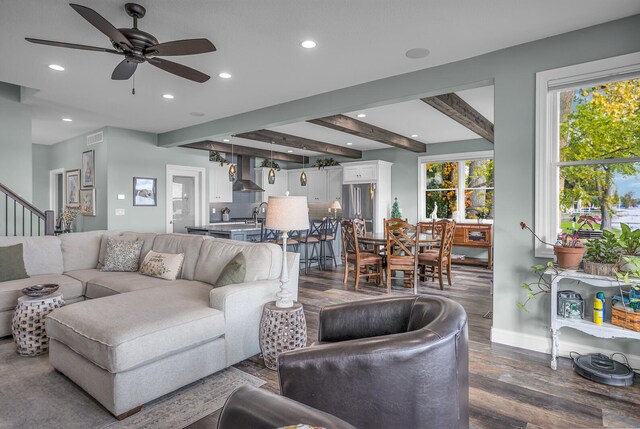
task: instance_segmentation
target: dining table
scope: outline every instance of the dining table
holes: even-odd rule
[[[385,233],[378,233],[368,232],[358,237],[358,242],[365,244],[369,244],[382,247],[386,246],[386,237]],[[418,238],[419,246],[421,247],[428,246],[428,247],[436,245],[440,243],[441,237],[437,235],[427,234],[420,234]]]

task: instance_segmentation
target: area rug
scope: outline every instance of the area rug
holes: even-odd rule
[[[228,368],[173,392],[145,405],[141,412],[119,422],[103,407],[66,377],[58,372],[49,364],[48,355],[36,357],[22,357],[16,354],[14,342],[9,339],[2,339],[0,343],[0,407],[1,413],[0,428],[106,428],[113,429],[128,428],[183,428],[221,408],[229,395],[238,387],[245,385],[258,387],[266,383],[262,380],[235,368]]]

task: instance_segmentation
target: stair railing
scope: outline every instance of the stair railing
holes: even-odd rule
[[[55,213],[51,210],[41,211],[0,182],[0,194],[4,194],[4,213],[0,213],[0,220],[2,220],[2,215],[4,215],[4,222],[0,224],[4,223],[4,235],[7,236],[11,235],[16,236],[20,235],[25,236],[42,235],[42,231],[46,235],[54,235],[55,225]],[[13,229],[10,229],[10,215],[12,211]],[[19,227],[21,222],[21,230]],[[0,236],[2,232],[0,229]]]

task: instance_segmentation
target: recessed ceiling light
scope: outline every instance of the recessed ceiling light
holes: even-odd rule
[[[414,59],[418,59],[423,58],[429,55],[430,53],[429,49],[423,48],[414,48],[407,51],[406,51],[405,55],[407,58]]]
[[[222,140],[224,141],[222,142],[228,142],[231,140],[227,138],[226,138]]]
[[[358,114],[357,115],[358,118],[363,118],[367,116],[366,114],[362,113]]]
[[[302,42],[300,44],[303,48],[310,49],[314,48],[318,45],[317,44],[315,41],[311,40],[306,40]]]
[[[416,138],[420,135],[416,134],[412,134],[411,136],[412,138]]]
[[[354,145],[352,144],[354,143],[350,142],[345,143],[350,146],[350,145]]]
[[[197,112],[193,111],[195,112],[190,112],[190,115],[196,117],[200,117],[205,116],[205,114],[201,112]]]
[[[219,73],[219,77],[224,79],[228,79],[232,77],[230,73],[226,72]]]
[[[170,94],[163,94],[162,97],[166,99],[174,99],[174,95]]]
[[[293,153],[293,150],[287,150],[288,153]]]
[[[50,64],[48,67],[53,70],[58,71],[64,71],[65,69],[65,68],[59,65],[55,64]]]
[[[62,118],[62,121],[68,122],[72,122],[72,119],[70,118]]]

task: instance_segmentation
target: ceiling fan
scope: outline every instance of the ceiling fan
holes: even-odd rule
[[[70,43],[30,38],[26,38],[28,42],[39,44],[83,50],[98,51],[121,55],[125,57],[114,69],[111,78],[115,80],[127,80],[133,75],[139,63],[148,62],[154,66],[173,74],[196,82],[203,83],[210,79],[210,76],[192,68],[158,57],[167,56],[190,55],[212,52],[217,48],[206,38],[180,40],[163,43],[159,43],[154,36],[137,28],[137,21],[145,16],[146,10],[143,6],[133,3],[127,3],[124,7],[127,14],[133,18],[133,28],[116,28],[108,21],[94,10],[84,6],[71,3],[70,6],[91,24],[108,37],[113,45],[114,49],[103,48]]]

